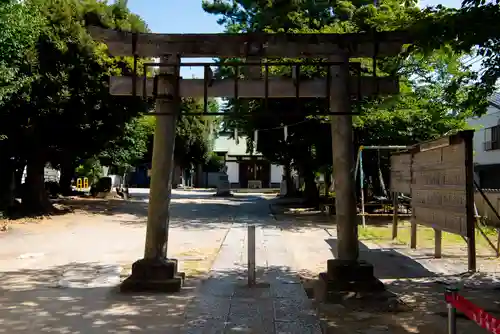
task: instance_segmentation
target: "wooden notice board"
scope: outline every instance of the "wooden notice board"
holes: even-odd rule
[[[391,191],[398,193],[411,194],[411,172],[412,154],[406,151],[406,152],[395,153],[391,155],[390,186]]]
[[[411,190],[413,219],[416,223],[433,227],[445,231],[468,237],[470,232],[468,219],[471,213],[473,218],[473,197],[471,202],[470,192],[473,196],[473,174],[469,170],[471,166],[467,166],[473,162],[468,160],[468,156],[472,148],[472,136],[466,131],[453,136],[441,138],[434,141],[417,145],[412,153],[411,173]]]
[[[417,224],[433,227],[435,231],[435,257],[441,257],[441,230],[460,235],[466,238],[468,247],[469,270],[476,271],[475,236],[474,191],[473,178],[473,130],[459,132],[459,133],[416,145],[407,151],[391,155],[391,191],[399,193],[409,193],[411,197],[412,216],[411,247],[415,249],[417,238]],[[393,237],[397,235],[397,213],[393,223]]]

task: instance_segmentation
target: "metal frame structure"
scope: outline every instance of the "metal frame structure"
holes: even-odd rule
[[[362,157],[363,150],[405,150],[411,148],[408,146],[399,146],[395,145],[383,146],[365,146],[361,145],[358,150],[355,168],[355,180],[357,180],[357,176],[359,171],[360,179],[360,193],[361,213],[359,214],[361,217],[363,227],[366,227],[366,216],[371,216],[365,212],[364,184],[364,180],[363,161]],[[393,216],[393,214],[377,214],[374,216]],[[397,202],[397,194],[393,192],[392,196],[396,198],[396,200],[392,203]],[[398,210],[395,206],[392,210]]]

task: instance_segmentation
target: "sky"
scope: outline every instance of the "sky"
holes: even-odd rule
[[[129,0],[128,5],[131,11],[140,16],[145,20],[152,32],[159,33],[217,33],[222,31],[222,27],[217,24],[217,17],[204,12],[201,6],[201,0]],[[433,6],[441,4],[447,7],[460,7],[461,0],[424,0],[420,2],[420,6]],[[201,77],[203,71],[202,68],[183,68],[181,72],[181,76],[189,78],[193,76],[197,77]],[[186,62],[190,61],[205,62],[211,61],[211,59],[182,59]]]
[[[139,15],[145,20],[152,32],[159,33],[218,33],[222,32],[223,27],[218,25],[216,16],[205,13],[201,6],[202,0],[128,0],[128,8],[134,13]],[[181,77],[190,78],[194,75],[196,77],[202,77],[203,71],[202,67],[193,68],[181,67]],[[181,60],[184,62],[210,62],[211,58],[191,58]]]

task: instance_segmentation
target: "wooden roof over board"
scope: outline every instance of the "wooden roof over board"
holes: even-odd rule
[[[333,34],[267,34],[261,33],[239,34],[170,34],[140,33],[136,34],[136,54],[140,57],[158,57],[170,54],[178,54],[182,57],[218,57],[222,58],[256,56],[264,58],[277,58],[326,57],[341,53],[347,50],[350,57],[355,58],[359,57],[388,56],[394,56],[400,53],[403,45],[412,43],[412,39],[409,33],[405,31],[393,31],[389,32],[365,33]],[[88,28],[94,39],[106,43],[111,54],[115,56],[133,56],[133,33],[119,31],[92,26]]]

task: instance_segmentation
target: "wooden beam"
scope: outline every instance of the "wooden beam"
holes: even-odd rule
[[[358,83],[360,87],[362,96],[383,95],[399,94],[399,79],[392,77],[380,77],[376,79],[372,77],[369,76],[365,77],[350,77],[350,90],[351,94],[356,96],[358,93]],[[296,88],[292,79],[280,78],[269,78],[269,97],[279,98],[296,97]],[[261,98],[265,97],[265,89],[264,80],[242,79],[238,81],[238,96],[242,98]],[[301,80],[300,87],[300,97],[327,97],[327,88],[326,79]],[[180,96],[185,97],[204,97],[204,79],[179,79]],[[235,87],[235,81],[232,79],[223,79],[214,81],[212,86],[207,88],[207,97],[234,97]],[[110,93],[113,95],[132,95],[132,77],[126,76],[111,77],[110,84]],[[147,96],[153,96],[154,79],[148,77],[146,87]],[[143,90],[143,77],[137,77],[137,94],[142,96]],[[169,92],[157,92],[160,94],[166,94]]]
[[[169,54],[178,54],[183,57],[218,57],[222,58],[254,56],[265,58],[278,58],[325,57],[348,51],[350,57],[372,57],[375,52],[375,41],[378,42],[378,56],[394,56],[400,53],[402,45],[411,43],[412,39],[409,33],[404,31],[390,31],[392,32],[336,34],[214,34],[169,34],[139,33],[137,39],[137,47],[136,52],[139,57],[158,57]],[[92,26],[88,28],[92,36],[96,40],[106,43],[111,54],[115,56],[132,56],[132,33],[100,28]],[[251,50],[256,47],[256,51]]]

